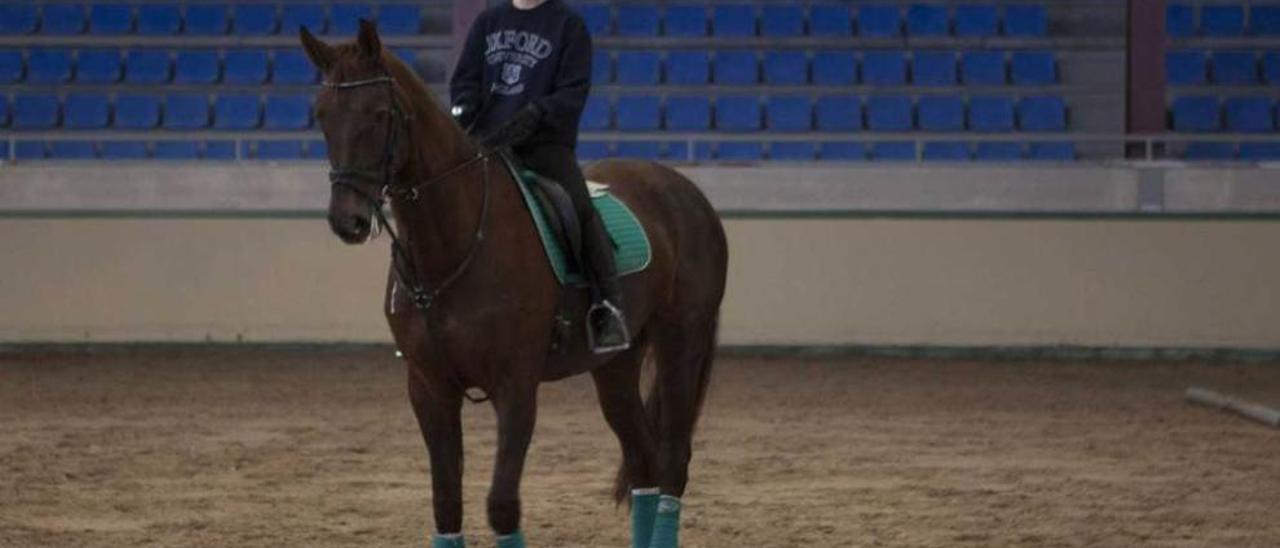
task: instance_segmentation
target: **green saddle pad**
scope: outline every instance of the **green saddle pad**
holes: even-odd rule
[[[615,259],[618,275],[623,276],[644,270],[649,265],[651,258],[651,246],[642,225],[627,205],[606,191],[596,191],[604,185],[588,185],[597,187],[592,190],[592,202],[608,231],[615,245]],[[540,203],[533,195],[530,185],[534,185],[532,172],[522,171],[519,187],[524,200],[531,213],[550,264],[561,284],[580,284],[586,282],[580,272],[571,269],[570,260],[560,241],[553,232]]]

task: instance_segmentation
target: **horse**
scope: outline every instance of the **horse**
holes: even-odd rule
[[[332,170],[328,222],[333,233],[346,244],[365,244],[383,231],[390,233],[392,252],[383,307],[394,341],[406,362],[409,398],[428,451],[435,526],[432,547],[463,547],[461,407],[478,392],[489,400],[497,418],[497,454],[487,502],[487,519],[500,547],[524,547],[519,487],[536,419],[538,384],[590,372],[605,419],[621,445],[622,462],[614,481],[613,499],[630,503],[633,548],[676,548],[681,502],[688,480],[692,436],[710,383],[720,308],[724,293],[728,252],[724,229],[714,208],[692,181],[657,162],[611,159],[588,166],[587,178],[602,183],[637,216],[652,246],[650,266],[622,279],[627,325],[633,336],[629,349],[597,356],[588,350],[583,329],[574,329],[563,349],[552,351],[559,310],[586,311],[587,297],[581,288],[563,287],[554,275],[516,181],[496,152],[480,149],[434,99],[421,78],[382,45],[374,24],[362,20],[355,41],[330,46],[301,28],[301,44],[324,78],[314,100],[314,116],[323,132]],[[653,383],[642,399],[641,366],[648,359],[654,363]],[[384,205],[394,214],[391,223],[383,216]]]

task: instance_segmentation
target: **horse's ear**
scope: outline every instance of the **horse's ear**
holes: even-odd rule
[[[299,36],[304,49],[315,66],[322,72],[327,71],[333,64],[336,56],[334,48],[314,37],[305,26],[300,26]]]
[[[360,53],[367,58],[379,58],[381,54],[382,48],[375,24],[365,19],[360,19],[359,24],[359,34],[357,40]]]

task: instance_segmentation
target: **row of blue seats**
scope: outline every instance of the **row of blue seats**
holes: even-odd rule
[[[1195,95],[1174,98],[1171,108],[1171,126],[1175,131],[1188,132],[1216,132],[1221,131],[1255,133],[1266,133],[1275,132],[1280,126],[1280,114],[1277,110],[1275,99],[1267,97],[1233,97],[1222,100],[1216,96]]]
[[[0,126],[11,125],[13,129],[27,130],[64,128],[69,129],[113,129],[143,130],[161,127],[169,129],[190,130],[210,128],[234,130],[266,129],[271,130],[295,130],[311,128],[311,95],[287,95],[223,94],[213,98],[203,93],[187,93],[160,95],[122,93],[113,97],[95,93],[72,93],[63,100],[52,94],[17,94],[13,101],[11,113],[7,97],[0,94]]]
[[[168,84],[217,84],[256,85],[268,82],[287,85],[310,84],[318,82],[318,72],[302,50],[233,49],[229,50],[177,50],[133,49],[125,51],[114,49],[88,49],[38,48],[29,50],[0,49],[0,83],[61,84],[71,82],[83,84],[107,84],[120,83],[149,85]],[[417,53],[410,49],[394,49],[396,54],[412,67]]]
[[[912,142],[865,142],[843,141],[807,142],[698,142],[690,155],[689,143],[682,141],[624,141],[613,143],[598,141],[583,141],[577,148],[578,157],[586,161],[612,157],[623,157],[673,161],[702,160],[743,161],[773,160],[780,161],[808,161],[817,160],[843,162],[873,160],[908,161],[916,159],[917,144]],[[1028,145],[1011,142],[925,142],[919,156],[926,161],[1004,161],[1037,160],[1069,161],[1075,158],[1074,144],[1070,142],[1034,142]]]
[[[770,50],[762,53],[748,50],[724,50],[713,53],[697,50],[676,50],[665,53],[653,51],[596,52],[593,69],[593,81],[600,84],[613,83],[628,85],[704,85],[710,83],[726,85],[754,85],[762,83],[781,85],[854,85],[858,84],[890,86],[917,85],[927,86],[978,85],[1051,85],[1059,82],[1056,57],[1052,51],[1038,50],[1017,51],[981,50],[958,52],[952,50],[932,51],[872,50],[859,54],[849,50],[823,50],[812,52],[792,50]]]
[[[1193,142],[1188,144],[1183,153],[1183,157],[1189,160],[1232,160],[1236,159],[1260,161],[1275,161],[1280,160],[1280,142],[1243,142],[1238,144],[1229,142]]]
[[[57,141],[17,140],[12,150],[12,157],[18,160],[48,159],[82,160],[95,159],[118,160],[144,160],[148,159],[169,160],[232,160],[237,158],[236,141],[224,140],[197,141],[173,140],[151,142],[143,141],[115,141],[63,140]],[[256,140],[241,142],[239,153],[241,159],[284,160],[310,158],[319,159],[327,158],[326,143],[322,140]],[[9,141],[0,141],[0,158],[10,158]]]
[[[1207,52],[1203,50],[1179,50],[1166,53],[1166,70],[1168,83],[1172,85],[1203,85],[1207,84],[1254,85],[1261,83],[1280,85],[1280,51],[1257,52],[1236,50]]]
[[[749,4],[717,4],[710,7],[700,4],[672,4],[663,9],[651,4],[623,4],[616,7],[606,4],[586,4],[578,7],[592,35],[695,37],[707,36],[748,37],[760,35],[771,37],[790,37],[808,35],[840,37],[855,35],[874,38],[890,38],[904,35],[929,37],[933,36],[990,37],[1001,35],[1015,37],[1042,37],[1048,34],[1048,15],[1044,6],[1037,4],[1014,4],[1001,7],[994,4],[963,4],[953,8],[938,4],[918,4],[907,7],[887,3],[852,6],[845,4],[815,4],[806,9],[801,5],[768,4],[759,8]]]
[[[1280,5],[1253,2],[1247,10],[1243,4],[1206,4],[1198,7],[1194,5],[1181,3],[1171,4],[1166,7],[1166,32],[1169,36],[1180,37],[1208,36],[1213,37],[1230,37],[1248,34],[1271,36],[1280,35]],[[1249,18],[1246,23],[1246,12]]]
[[[1052,95],[1030,96],[1017,99],[1000,96],[976,96],[965,99],[955,96],[924,96],[917,99],[903,95],[872,96],[865,99],[851,95],[825,95],[814,100],[802,95],[774,95],[764,99],[747,95],[722,95],[713,100],[703,96],[672,96],[665,99],[650,95],[622,95],[612,105],[606,97],[591,97],[579,125],[583,131],[601,131],[615,129],[623,131],[697,131],[712,130],[750,132],[765,130],[792,132],[821,131],[844,132],[867,130],[875,131],[1006,132],[1019,131],[1058,132],[1067,130],[1067,107],[1061,97]]]
[[[420,32],[422,15],[419,5],[404,3],[375,6],[367,3],[303,4],[236,3],[232,5],[216,3],[149,3],[135,6],[129,3],[102,3],[88,6],[78,3],[38,3],[26,1],[0,3],[0,34],[20,34],[39,33],[57,35],[93,34],[116,35],[136,33],[144,35],[172,35],[182,33],[197,35],[223,35],[229,32],[239,35],[269,35],[279,33],[295,33],[303,26],[316,33],[355,34],[360,18],[376,20],[381,33],[391,35],[412,35]]]

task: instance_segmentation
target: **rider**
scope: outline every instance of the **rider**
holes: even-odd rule
[[[480,137],[480,145],[491,150],[509,147],[529,168],[560,183],[571,198],[583,230],[585,263],[583,270],[592,286],[592,306],[588,314],[588,329],[592,331],[593,351],[606,352],[630,346],[621,309],[612,243],[593,206],[574,152],[580,117],[590,89],[592,50],[591,38],[582,19],[561,0],[516,0],[483,11],[474,21],[451,79],[452,113],[462,126]]]

